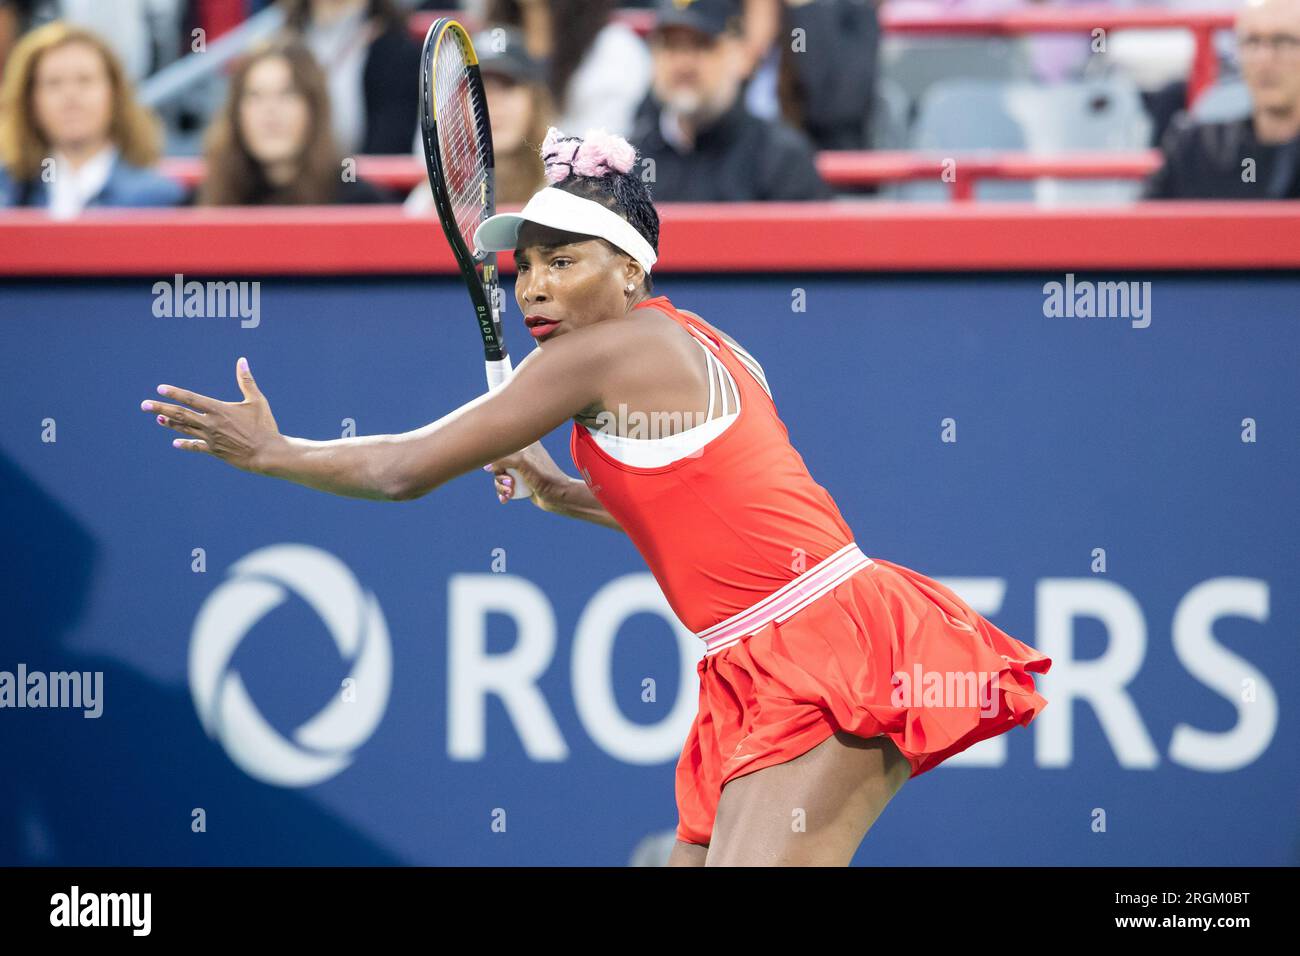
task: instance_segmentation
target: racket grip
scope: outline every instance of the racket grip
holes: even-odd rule
[[[486,361],[486,369],[489,391],[495,390],[505,383],[513,372],[512,364],[508,356],[498,361]],[[516,469],[508,468],[507,473],[513,478],[511,499],[532,497],[533,491]]]
[[[532,490],[516,469],[510,468],[506,468],[507,473],[514,479],[511,497],[512,500],[516,498],[527,498],[532,496]]]

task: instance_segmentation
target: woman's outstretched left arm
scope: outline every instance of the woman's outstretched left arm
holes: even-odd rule
[[[502,387],[480,396],[421,428],[402,433],[317,441],[281,435],[266,400],[242,359],[236,377],[245,400],[232,404],[171,386],[159,386],[159,393],[181,405],[152,400],[141,403],[144,410],[159,413],[159,423],[184,435],[173,442],[177,447],[212,455],[244,470],[287,480],[338,495],[379,500],[409,500],[422,496],[447,481],[524,448],[602,398],[624,350],[616,347],[617,331],[600,322],[562,336],[522,362],[511,379]]]

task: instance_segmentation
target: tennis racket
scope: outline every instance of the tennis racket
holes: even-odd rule
[[[500,326],[505,300],[499,285],[495,253],[480,253],[471,246],[476,226],[495,213],[494,184],[494,158],[487,102],[477,58],[470,36],[458,21],[442,16],[429,27],[423,46],[420,83],[421,125],[425,159],[438,216],[473,303],[483,343],[489,391],[501,387],[514,372]],[[507,471],[514,478],[512,498],[531,497],[532,491],[514,468]]]

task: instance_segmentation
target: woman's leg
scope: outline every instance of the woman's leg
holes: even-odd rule
[[[705,866],[706,858],[709,847],[705,845],[684,842],[676,839],[666,866]]]
[[[847,866],[872,823],[911,774],[910,764],[888,737],[863,738],[838,730],[832,737],[797,758],[730,780],[722,789],[705,865],[784,865]]]

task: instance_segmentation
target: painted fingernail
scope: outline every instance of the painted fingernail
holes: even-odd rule
[[[507,476],[502,479],[504,484],[509,485],[513,485],[513,479],[509,476]]]
[[[181,447],[182,439],[174,439],[172,442],[173,447]]]
[[[168,394],[168,387],[161,384],[157,386],[157,390],[159,394],[166,395]]]
[[[141,403],[142,410],[148,411],[152,411],[154,407],[152,402],[146,400]]]
[[[156,419],[159,424],[165,424],[166,420],[165,416],[159,414]]]

